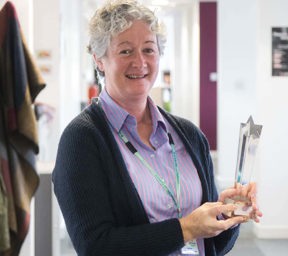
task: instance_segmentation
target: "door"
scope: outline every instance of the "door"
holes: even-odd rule
[[[212,151],[217,149],[217,72],[217,6],[217,2],[200,2],[200,73],[200,127],[201,129],[207,137]]]

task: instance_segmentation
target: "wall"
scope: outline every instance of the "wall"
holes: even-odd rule
[[[287,156],[288,134],[287,136],[288,126],[288,120],[287,116],[288,106],[288,102],[287,98],[288,92],[288,77],[271,77],[271,27],[288,27],[287,10],[288,6],[288,2],[284,0],[275,0],[271,1],[263,0],[259,2],[259,18],[260,22],[259,27],[258,53],[257,86],[258,106],[260,115],[259,118],[264,125],[263,132],[263,137],[260,155],[261,161],[259,178],[260,190],[260,203],[265,214],[261,225],[258,225],[256,231],[260,237],[283,237],[288,238],[288,220],[285,213],[288,211],[288,188],[287,183],[288,177]]]
[[[234,174],[236,163],[238,138],[240,122],[246,122],[250,114],[253,115],[255,122],[259,121],[256,115],[256,106],[255,102],[256,96],[256,77],[257,45],[257,39],[255,31],[257,31],[257,6],[256,1],[245,0],[241,1],[231,0],[220,0],[218,3],[218,147],[218,166],[219,174],[217,177],[220,185],[225,187],[230,186],[233,182]]]
[[[199,50],[199,6],[198,1],[193,0],[188,6],[180,6],[174,9],[174,39],[175,51],[174,60],[175,74],[172,78],[173,92],[173,98],[172,105],[173,113],[186,118],[192,121],[197,125],[199,124]],[[190,45],[186,43],[190,41]]]
[[[288,187],[286,183],[288,176],[287,165],[285,161],[286,156],[288,121],[285,115],[288,109],[287,97],[288,93],[288,77],[271,77],[271,26],[288,26],[287,14],[288,2],[284,0],[244,0],[240,1],[234,0],[218,0],[218,22],[219,26],[218,37],[218,78],[218,98],[218,139],[219,143],[217,180],[222,188],[233,184],[236,162],[239,128],[241,122],[245,122],[252,113],[255,122],[263,125],[263,129],[258,156],[255,166],[255,173],[254,178],[259,184],[258,198],[260,207],[264,214],[260,224],[254,224],[254,232],[261,238],[288,238],[288,221],[284,214],[288,211]]]
[[[56,148],[59,135],[60,124],[60,114],[59,109],[61,96],[60,91],[60,71],[60,41],[60,1],[54,0],[49,1],[35,0],[33,2],[33,13],[34,21],[33,25],[34,31],[34,47],[33,51],[38,65],[41,69],[43,78],[46,84],[46,88],[40,93],[36,100],[38,102],[46,105],[54,109],[53,118],[49,123],[45,123],[39,127],[40,153],[40,160],[48,162],[53,160],[55,156]],[[45,52],[50,56],[39,57],[40,55]]]

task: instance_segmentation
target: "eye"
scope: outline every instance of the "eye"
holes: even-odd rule
[[[132,51],[127,49],[123,50],[121,50],[120,53],[122,55],[127,55],[131,54]]]
[[[150,54],[152,54],[156,51],[152,48],[146,48],[142,51],[145,53]]]

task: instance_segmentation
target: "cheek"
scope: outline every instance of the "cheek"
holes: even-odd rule
[[[155,58],[151,63],[151,67],[152,66],[155,73],[158,74],[159,68],[159,58]]]
[[[153,57],[152,61],[154,66],[157,67],[159,66],[159,62],[160,60],[159,56],[154,56],[156,57]]]
[[[104,70],[106,73],[110,73],[112,74],[117,73],[120,68],[119,62],[118,64],[116,61],[105,61],[107,62],[103,62],[103,66]]]
[[[126,61],[119,59],[114,59],[114,60],[110,62],[109,71],[113,70],[115,72],[124,72],[125,70],[128,66],[128,65],[127,61]]]

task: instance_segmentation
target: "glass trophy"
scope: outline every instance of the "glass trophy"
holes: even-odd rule
[[[246,123],[241,123],[240,126],[239,138],[238,151],[237,161],[235,175],[235,180],[234,185],[236,186],[237,182],[243,185],[250,183],[253,172],[254,163],[259,142],[262,129],[262,125],[255,125],[253,119],[251,115]],[[252,210],[251,203],[247,198],[236,197],[230,198],[225,200],[225,203],[231,203],[235,204],[238,208],[230,215],[239,215],[248,216]]]

